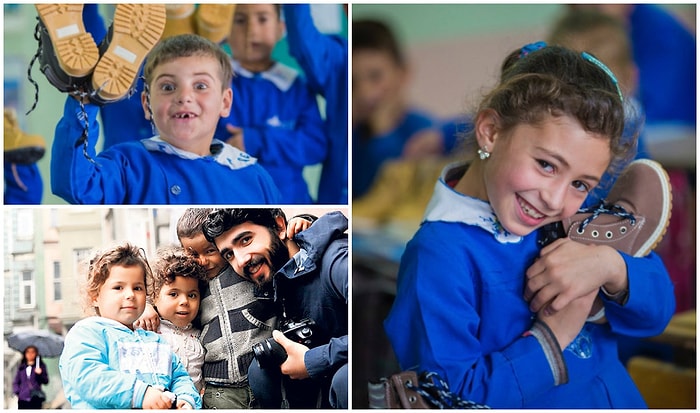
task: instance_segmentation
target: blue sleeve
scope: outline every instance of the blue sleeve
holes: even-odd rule
[[[52,192],[73,204],[119,204],[123,203],[126,191],[126,179],[123,171],[129,161],[122,158],[120,154],[106,151],[102,153],[100,157],[96,156],[95,146],[99,136],[99,126],[96,120],[99,107],[89,104],[84,105],[88,121],[88,144],[85,150],[94,161],[93,163],[83,155],[84,145],[75,145],[83,134],[84,126],[80,119],[81,111],[80,106],[76,99],[68,96],[65,103],[63,116],[56,127],[52,148],[51,171],[51,184]]]
[[[60,358],[59,365],[62,380],[71,384],[70,388],[74,392],[79,394],[80,399],[93,406],[97,406],[121,409],[130,409],[133,403],[135,407],[140,408],[145,392],[146,384],[138,380],[135,375],[124,373],[109,365],[109,349],[101,330],[74,326],[66,338],[65,346]],[[67,393],[66,397],[71,400],[72,394]],[[137,383],[141,383],[141,387],[137,387]],[[133,402],[138,399],[138,403]]]
[[[325,96],[327,91],[332,88],[333,76],[348,75],[346,66],[348,49],[347,40],[339,36],[325,35],[318,30],[313,21],[309,4],[283,4],[290,56],[294,57],[306,74],[310,86],[314,92]]]
[[[12,205],[40,204],[43,196],[43,180],[38,167],[36,163],[25,165],[6,162],[4,165],[4,177],[5,181],[4,194],[4,204]]]
[[[311,349],[306,352],[304,359],[305,365],[311,378],[318,378],[332,374],[340,367],[348,362],[348,335],[336,338],[332,338],[328,344],[322,345]]]
[[[513,336],[510,344],[492,352],[486,352],[479,336],[481,320],[478,310],[479,294],[472,279],[473,270],[464,258],[463,244],[455,245],[450,238],[435,231],[424,233],[423,242],[412,240],[408,244],[399,269],[398,290],[393,306],[385,323],[386,331],[402,369],[436,372],[449,383],[451,390],[463,398],[485,404],[495,408],[524,406],[528,401],[538,397],[555,387],[553,374],[542,346],[534,336]],[[504,316],[510,311],[504,307]]]
[[[177,395],[178,399],[186,400],[190,405],[196,409],[202,409],[202,400],[200,395],[197,391],[192,380],[184,366],[177,355],[173,352],[172,363],[172,379],[170,389],[171,392]]]
[[[675,311],[675,298],[670,277],[663,263],[657,254],[653,253],[645,257],[636,258],[620,252],[626,264],[629,283],[629,297],[624,306],[612,301],[605,300],[605,313],[610,325],[615,332],[629,336],[638,337],[650,337],[660,334],[668,324]]]
[[[294,92],[287,95],[289,100],[286,104],[300,108],[292,128],[268,126],[260,127],[249,127],[243,126],[245,151],[256,158],[264,164],[302,167],[320,163],[325,159],[328,145],[316,98],[310,91],[301,78],[297,77],[292,88]]]

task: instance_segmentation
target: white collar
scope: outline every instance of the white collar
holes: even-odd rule
[[[426,209],[423,221],[459,222],[479,227],[491,233],[499,243],[516,243],[521,241],[523,237],[508,233],[501,225],[492,208],[488,202],[459,193],[448,185],[446,177],[457,172],[459,168],[465,168],[467,164],[463,162],[456,162],[448,165],[444,168],[439,180],[436,184],[434,193]]]
[[[271,68],[265,71],[258,73],[261,77],[271,82],[279,89],[285,93],[293,84],[299,73],[294,69],[276,61]],[[256,74],[242,67],[240,63],[234,59],[232,62],[233,69],[236,74],[248,78],[253,78]]]
[[[143,139],[140,141],[147,150],[154,152],[160,152],[179,157],[183,159],[197,159],[211,156],[216,162],[233,170],[240,169],[256,163],[257,159],[242,151],[217,139],[213,139],[212,143],[210,147],[211,155],[202,156],[178,148],[160,138],[160,136],[155,136],[151,138]]]

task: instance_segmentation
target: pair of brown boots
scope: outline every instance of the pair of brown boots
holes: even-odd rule
[[[229,35],[235,9],[235,4],[201,4],[197,6],[193,4],[169,4],[165,6],[167,18],[165,28],[162,37],[165,38],[181,34],[197,34],[213,42],[218,44],[224,41]]]

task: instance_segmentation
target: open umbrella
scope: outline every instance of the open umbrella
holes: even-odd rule
[[[23,353],[27,346],[33,345],[37,348],[40,356],[45,357],[55,357],[60,356],[64,346],[64,337],[46,330],[25,330],[10,335],[7,339],[8,345],[12,348]]]

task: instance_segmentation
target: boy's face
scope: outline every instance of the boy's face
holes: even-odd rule
[[[133,328],[133,324],[141,315],[145,308],[146,301],[145,274],[142,267],[137,265],[128,267],[120,266],[115,266],[111,267],[109,276],[99,289],[96,297],[93,297],[93,304],[98,308],[100,316],[117,321],[130,328]]]
[[[164,63],[155,68],[152,83],[150,87],[150,101],[155,124],[162,139],[180,149],[203,156],[210,154],[210,147],[218,121],[229,114],[232,100],[232,92],[230,87],[222,88],[221,71],[218,61],[212,56],[197,56],[181,57]],[[145,92],[142,96],[142,102],[147,119],[149,116]]]
[[[182,328],[191,323],[198,313],[201,297],[198,285],[198,280],[191,277],[176,276],[173,283],[163,285],[154,302],[160,316],[177,326]]]
[[[214,279],[228,264],[223,258],[214,244],[207,241],[204,235],[200,233],[192,237],[181,237],[180,242],[183,248],[190,252],[206,270],[208,279]]]
[[[406,70],[395,61],[388,52],[377,50],[361,50],[353,51],[352,74],[353,121],[366,121],[370,116],[379,114],[383,111],[390,111],[399,107],[403,99],[403,91],[407,76]]]
[[[244,68],[253,72],[260,72],[268,69],[272,63],[271,56],[272,50],[283,34],[285,25],[280,19],[273,4],[237,4],[228,41],[233,56]]]

